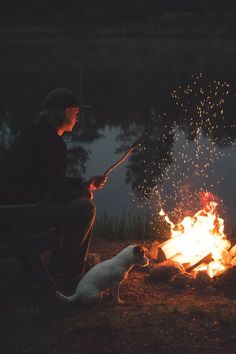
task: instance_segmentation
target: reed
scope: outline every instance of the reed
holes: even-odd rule
[[[168,229],[166,225],[163,221],[158,218],[154,218],[153,216],[148,213],[143,214],[131,215],[128,213],[123,212],[120,217],[115,219],[105,213],[98,217],[95,223],[94,234],[95,237],[108,239],[113,240],[136,239],[134,240],[157,239],[162,241],[168,237]]]

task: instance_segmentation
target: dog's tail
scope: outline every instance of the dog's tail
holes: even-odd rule
[[[56,291],[56,296],[60,303],[61,302],[63,304],[74,302],[76,301],[78,297],[75,294],[71,296],[68,296],[68,297],[64,295],[59,291]]]

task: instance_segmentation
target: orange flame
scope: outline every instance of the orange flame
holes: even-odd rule
[[[169,218],[163,210],[161,210],[160,215],[164,217],[166,221],[170,226],[171,230],[171,239],[167,241],[162,245],[162,249],[167,257],[168,258],[180,262],[178,263],[193,265],[211,253],[213,261],[208,264],[203,264],[194,270],[206,270],[208,274],[211,278],[228,267],[223,260],[222,255],[229,249],[231,245],[224,232],[224,220],[218,216],[217,210],[218,202],[215,196],[209,192],[200,192],[200,198],[202,207],[193,217],[187,216],[178,224],[172,223]]]

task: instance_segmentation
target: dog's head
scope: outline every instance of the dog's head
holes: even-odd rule
[[[146,248],[138,244],[139,245],[135,245],[133,249],[134,259],[134,263],[143,266],[147,266],[149,264],[149,260],[145,255],[145,254],[147,250]]]

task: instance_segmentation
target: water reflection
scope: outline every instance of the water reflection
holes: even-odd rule
[[[42,108],[43,99],[53,87],[67,87],[79,93],[83,103],[92,105],[91,109],[84,109],[81,113],[78,127],[71,136],[66,137],[70,150],[70,158],[69,173],[73,175],[84,174],[88,175],[101,173],[120,156],[138,138],[142,137],[139,147],[127,163],[112,174],[110,187],[95,196],[102,209],[115,214],[127,210],[135,209],[137,204],[147,203],[149,205],[173,201],[170,207],[180,203],[179,196],[187,203],[183,197],[200,188],[213,188],[233,208],[234,192],[231,188],[235,174],[234,146],[230,148],[231,158],[224,147],[233,145],[236,137],[235,122],[236,109],[235,90],[236,75],[234,61],[235,53],[233,40],[217,41],[170,39],[161,38],[149,40],[95,43],[79,42],[75,39],[70,41],[36,43],[28,41],[24,43],[4,42],[0,73],[1,84],[0,89],[1,98],[0,119],[2,126],[0,138],[0,146],[3,151],[15,136]],[[197,71],[205,73],[192,76]],[[6,128],[6,121],[11,128]]]
[[[143,123],[124,131],[118,137],[123,142],[132,139],[133,135],[145,131],[140,148],[130,159],[127,174],[127,182],[131,182],[133,188],[137,194],[141,194],[143,199],[149,199],[155,189],[159,208],[168,199],[173,201],[172,206],[182,200],[182,206],[186,201],[186,187],[190,196],[200,189],[215,188],[223,177],[219,175],[215,175],[214,166],[217,160],[225,155],[224,148],[232,145],[236,137],[235,118],[235,85],[215,80],[210,81],[201,74],[192,77],[192,81],[180,86],[172,91],[171,96],[173,100],[166,108],[166,113],[156,112],[152,109],[143,119]],[[172,186],[164,193],[157,193],[159,191],[163,192],[163,186],[169,182]],[[214,175],[214,183],[208,179]],[[202,180],[196,184],[196,178]],[[183,133],[184,139],[178,136]],[[178,141],[182,141],[180,145]]]
[[[162,175],[159,175],[159,169],[154,167],[154,173],[150,174],[150,181],[148,180],[148,173],[137,163],[135,156],[117,169],[111,174],[106,188],[102,191],[97,193],[95,197],[98,207],[98,212],[100,216],[104,211],[113,216],[118,216],[122,214],[123,210],[127,213],[132,214],[148,210],[151,216],[152,222],[156,217],[162,206],[169,212],[173,210],[172,218],[180,218],[183,212],[195,210],[197,198],[197,192],[202,189],[211,191],[223,200],[224,209],[220,214],[226,218],[226,222],[234,223],[236,212],[234,183],[236,170],[235,144],[223,149],[215,144],[213,152],[212,149],[212,140],[202,134],[198,138],[198,142],[194,142],[188,140],[184,132],[175,126],[172,137],[173,141],[170,152],[171,164],[167,163]],[[87,177],[92,173],[100,173],[106,169],[110,164],[114,163],[115,158],[122,157],[122,152],[115,154],[120,146],[120,137],[122,133],[121,128],[111,128],[107,127],[101,131],[103,138],[94,141],[90,148],[91,152],[90,159],[87,163]],[[131,176],[134,180],[140,181],[146,192],[140,195],[140,189],[138,193],[134,193],[134,187],[126,180]],[[203,153],[196,157],[196,149],[200,145]],[[143,150],[136,152],[142,162]],[[154,188],[150,188],[150,182],[154,185]],[[150,168],[153,168],[153,161],[151,161]],[[205,166],[206,161],[210,161],[209,165]],[[158,161],[155,161],[155,165],[158,166]]]

